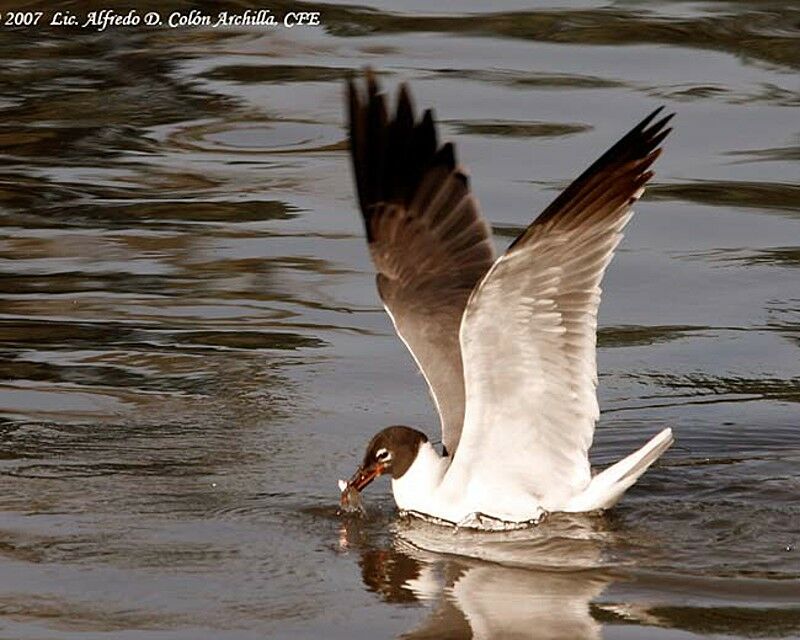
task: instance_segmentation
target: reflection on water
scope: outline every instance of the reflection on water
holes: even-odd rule
[[[554,137],[568,135],[585,131],[591,128],[587,125],[563,123],[511,122],[482,121],[455,123],[454,127],[456,132],[463,135],[494,136],[503,136],[524,138],[529,137]]]
[[[711,579],[657,578],[658,586],[652,585],[653,577],[633,566],[609,568],[602,557],[617,541],[602,519],[559,516],[552,516],[539,530],[498,534],[462,531],[457,534],[417,521],[398,521],[390,545],[377,549],[360,539],[360,563],[364,586],[389,604],[424,603],[429,612],[423,623],[403,634],[402,638],[469,638],[532,637],[541,638],[603,638],[603,626],[641,625],[701,633],[741,634],[773,637],[794,635],[800,627],[800,610],[797,606],[795,585],[753,580],[730,582]],[[739,599],[771,598],[774,607],[745,609],[712,604],[729,598],[734,589]],[[359,539],[358,521],[344,522],[339,543],[349,547],[352,539]],[[688,589],[702,595],[702,602],[680,602],[676,595]]]
[[[410,10],[375,0],[368,6],[322,6],[324,28],[311,30],[75,30],[3,30],[0,87],[0,626],[7,637],[159,639],[298,637],[598,637],[800,636],[799,373],[797,129],[798,8],[789,3],[581,2],[517,3]],[[612,513],[589,519],[550,518],[541,529],[486,537],[397,519],[385,485],[367,494],[369,516],[357,521],[336,518],[336,479],[351,469],[368,436],[383,424],[408,423],[434,434],[437,422],[421,381],[377,300],[352,191],[343,125],[342,78],[369,63],[389,85],[409,79],[421,105],[435,106],[445,137],[454,138],[500,245],[505,245],[612,139],[661,102],[678,112],[675,131],[605,285],[599,335],[602,417],[593,453],[598,467],[618,459],[665,425],[674,428],[679,442]],[[277,2],[273,12],[314,7]],[[0,3],[3,12],[37,5]]]
[[[657,185],[648,190],[648,199],[681,200],[715,206],[738,207],[763,210],[775,209],[796,215],[800,214],[800,186],[793,184],[761,182],[696,181],[684,184]]]
[[[495,534],[462,531],[457,534],[439,527],[412,520],[397,522],[390,546],[376,550],[366,544],[361,552],[362,578],[366,587],[390,603],[424,602],[431,611],[424,622],[402,636],[408,638],[465,637],[486,638],[509,637],[528,637],[533,629],[540,638],[601,638],[601,626],[592,615],[590,605],[613,579],[608,571],[601,568],[600,556],[604,535],[590,520],[560,522],[553,518],[539,529]],[[352,522],[344,524],[343,537],[344,542],[357,535],[352,530],[356,525]]]

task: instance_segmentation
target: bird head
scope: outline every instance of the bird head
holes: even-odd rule
[[[348,482],[347,487],[361,491],[376,478],[385,474],[390,474],[394,479],[398,479],[404,475],[415,460],[421,444],[427,442],[428,438],[421,431],[405,426],[390,426],[377,433],[368,444],[363,460],[360,466]]]

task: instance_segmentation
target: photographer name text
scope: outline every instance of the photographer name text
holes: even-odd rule
[[[0,14],[0,27],[29,27],[44,26],[89,29],[101,32],[112,28],[148,27],[155,28],[164,27],[173,29],[180,28],[198,28],[255,27],[271,28],[278,27],[290,28],[302,26],[320,26],[320,12],[308,11],[291,11],[279,16],[266,9],[248,9],[240,12],[222,11],[212,14],[198,10],[178,11],[163,13],[155,11],[141,12],[134,9],[126,12],[117,12],[110,8],[80,14],[67,10],[54,11],[49,15],[43,11],[7,11]]]

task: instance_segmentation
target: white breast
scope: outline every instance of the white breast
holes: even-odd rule
[[[439,455],[430,443],[426,442],[420,445],[417,455],[412,464],[403,476],[398,479],[392,479],[392,488],[397,507],[402,510],[413,511],[438,516],[438,510],[435,498],[436,492],[449,465],[450,458],[444,458]]]
[[[493,482],[472,482],[454,483],[449,480],[443,484],[443,479],[450,466],[452,458],[440,456],[429,442],[421,445],[413,463],[401,478],[392,480],[392,489],[397,506],[400,510],[416,512],[466,526],[480,526],[476,524],[466,524],[474,514],[481,514],[509,522],[525,522],[538,519],[544,513],[534,496],[521,489],[511,491],[506,487],[496,491]]]

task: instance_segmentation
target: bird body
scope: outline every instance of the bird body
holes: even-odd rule
[[[559,501],[547,501],[536,495],[523,484],[514,485],[510,491],[506,482],[499,486],[489,481],[472,479],[464,484],[451,480],[444,483],[451,461],[448,457],[439,455],[433,446],[426,442],[421,445],[408,471],[399,478],[391,480],[392,492],[398,508],[403,511],[428,515],[444,521],[462,525],[478,513],[505,522],[536,522],[547,512],[589,512],[612,508],[626,491],[674,441],[670,428],[663,430],[640,449],[596,475],[583,487]]]
[[[525,485],[500,486],[490,481],[472,479],[463,483],[454,481],[455,475],[448,475],[451,461],[448,457],[440,457],[433,447],[428,444],[421,448],[410,469],[400,478],[391,480],[392,489],[396,504],[403,511],[431,516],[443,521],[463,526],[476,515],[482,515],[506,522],[527,522],[538,521],[545,511],[534,493],[526,489]]]

